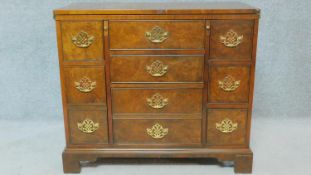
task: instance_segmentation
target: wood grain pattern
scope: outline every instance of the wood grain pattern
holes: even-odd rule
[[[111,148],[99,149],[90,148],[88,149],[65,149],[63,153],[64,173],[76,173],[80,172],[80,164],[79,160],[90,161],[96,161],[97,158],[152,158],[215,158],[221,161],[239,161],[236,159],[236,155],[243,155],[248,156],[248,155],[252,156],[252,152],[248,149],[220,149],[198,148],[193,147],[191,148],[169,148],[163,149],[145,148],[137,149],[129,147],[125,148],[120,147],[122,148],[116,146]],[[251,169],[251,164],[249,162],[241,161],[237,164],[245,164],[244,168]],[[244,170],[237,168],[236,173],[244,173],[238,170]]]
[[[180,56],[176,55],[162,56],[142,56],[132,55],[130,56],[115,56],[111,57],[111,81],[114,82],[203,82],[203,60],[204,62],[203,56]],[[147,72],[146,66],[150,66],[156,61],[160,61],[164,65],[168,67],[167,71],[164,75],[156,77],[151,74]]]
[[[253,42],[252,59],[251,69],[250,78],[250,90],[248,112],[247,130],[247,142],[248,146],[250,143],[250,139],[251,131],[250,133],[251,127],[252,116],[253,102],[253,97],[255,85],[255,75],[256,61],[257,47],[258,33],[259,21],[257,18],[254,23],[254,37]]]
[[[203,102],[202,119],[202,132],[201,130],[202,136],[202,144],[205,145],[206,145],[206,141],[207,137],[206,136],[207,120],[207,110],[208,96],[208,92],[209,86],[208,88],[209,74],[208,60],[209,58],[209,48],[208,50],[210,43],[210,20],[206,20],[205,27],[206,28],[205,33],[205,46],[204,63],[204,67],[203,76],[204,82],[203,99],[202,97]]]
[[[211,22],[211,36],[210,40],[211,44],[210,47],[210,59],[251,59],[252,55],[252,49],[253,29],[254,21],[252,20],[214,20],[212,21]],[[241,44],[233,48],[227,47],[221,42],[220,37],[221,36],[226,36],[226,33],[231,30],[232,30],[238,34],[239,36],[243,35],[243,38]]]
[[[169,49],[204,49],[204,34],[205,24],[203,20],[190,21],[188,20],[153,20],[147,21],[141,20],[131,21],[125,20],[127,21],[110,21],[109,29],[110,33],[110,49]],[[152,29],[157,26],[170,33],[169,34],[167,39],[161,43],[152,43],[146,38],[145,33],[152,30]]]
[[[202,89],[144,89],[140,88],[130,89],[112,88],[112,110],[114,114],[125,113],[159,113],[157,114],[166,113],[197,113],[197,114],[202,112]],[[155,109],[149,106],[147,102],[147,98],[151,98],[155,93],[159,93],[163,97],[168,99],[168,104],[160,109]]]
[[[235,163],[234,168],[235,173],[252,173],[253,156],[253,154],[251,153],[249,154],[240,154],[236,155],[234,162]]]
[[[70,137],[70,143],[73,144],[79,144],[77,145],[86,144],[88,145],[93,144],[104,144],[108,143],[108,134],[107,115],[107,111],[102,107],[95,108],[83,106],[85,107],[77,107],[73,108],[71,107],[68,112],[69,119]],[[82,123],[85,119],[89,119],[93,121],[94,123],[98,123],[99,127],[95,132],[91,133],[84,133],[80,130],[79,129],[77,123]]]
[[[65,77],[65,82],[67,93],[67,102],[70,104],[91,103],[106,103],[105,71],[103,67],[66,67],[65,69],[64,67]],[[82,79],[84,77],[88,77],[91,81],[96,82],[96,86],[95,87],[92,91],[88,92],[82,92],[77,89],[75,83]]]
[[[64,124],[66,141],[66,145],[69,145],[69,132],[68,121],[67,104],[66,92],[65,83],[64,75],[63,64],[62,42],[61,39],[61,23],[60,21],[56,21],[56,26],[57,40],[57,44],[59,61],[60,79],[61,89],[62,103],[64,119]]]
[[[234,169],[236,173],[250,173],[252,169],[252,162],[253,154],[249,147],[256,56],[259,10],[250,6],[239,3],[214,3],[198,2],[182,3],[79,3],[54,11],[56,21],[64,116],[64,120],[66,131],[66,148],[63,154],[63,165],[65,173],[80,173],[80,161],[94,161],[100,157],[155,158],[216,158],[220,161],[235,161]],[[83,30],[96,38],[89,47],[81,48],[73,44],[72,37]],[[146,36],[146,32],[150,31],[157,26],[169,33],[163,42],[153,43]],[[225,46],[220,37],[225,35],[231,30],[244,37],[237,46],[231,47]],[[75,82],[85,76],[96,82],[96,88],[89,92],[82,92],[77,89]],[[241,82],[236,90],[226,91],[220,88],[219,81],[230,75]],[[99,124],[99,129],[91,133],[84,133],[77,129],[77,124],[88,118]],[[223,133],[216,128],[216,124],[227,118],[236,123],[238,127],[233,132]],[[157,123],[168,129],[168,134],[161,138],[152,138],[146,130]],[[160,76],[153,76],[147,72],[146,67],[157,61],[167,66],[166,72]],[[147,100],[157,93],[168,100],[162,108],[152,108]]]
[[[62,43],[63,47],[63,57],[64,61],[87,61],[98,62],[102,61],[103,57],[103,44],[104,46],[103,38],[103,34],[102,30],[103,26],[102,22],[96,21],[92,22],[88,21],[82,22],[74,22],[70,21],[72,22],[61,22]],[[94,37],[93,43],[88,47],[86,48],[80,48],[73,44],[72,39],[75,36],[80,32],[82,31],[86,32],[90,35]]]
[[[172,2],[133,2],[129,3],[123,2],[107,2],[103,3],[74,3],[60,9],[55,10],[54,13],[56,15],[66,14],[64,15],[85,14],[91,15],[98,14],[133,14],[137,15],[148,14],[154,14],[158,15],[169,14],[189,14],[187,15],[196,14],[244,14],[249,15],[255,13],[259,13],[259,9],[240,2],[180,2],[176,3]]]
[[[257,13],[247,14],[249,15],[241,14],[208,14],[204,15],[200,14],[189,15],[185,14],[180,14],[154,15],[140,15],[130,14],[126,15],[122,14],[110,15],[106,14],[100,15],[87,15],[83,14],[77,15],[57,15],[55,16],[55,20],[60,21],[79,21],[84,20],[88,21],[113,20],[204,20],[202,19],[209,20],[254,20],[259,18],[259,14]]]
[[[191,120],[161,119],[151,120],[153,119],[143,120],[133,120],[119,119],[114,121],[114,144],[146,144],[144,145],[152,144],[157,144],[155,145],[164,144],[201,144],[201,120]],[[156,123],[160,123],[164,128],[168,128],[168,134],[162,138],[158,139],[153,138],[147,134],[146,128],[151,128]]]
[[[229,65],[227,66],[211,64],[209,68],[210,74],[209,73],[210,78],[209,83],[209,93],[208,98],[210,103],[246,103],[248,102],[249,94],[249,80],[250,68],[249,66],[237,65]],[[224,81],[227,76],[231,76],[236,80],[234,81],[239,81],[239,85],[235,90],[231,91],[226,91],[220,87],[219,82],[220,81]]]
[[[209,109],[208,112],[208,117],[207,138],[207,144],[211,146],[227,146],[234,145],[245,146],[246,140],[246,128],[247,114],[247,110],[243,109]],[[238,124],[238,126],[236,130],[230,133],[224,133],[216,129],[216,123],[220,122],[227,118]]]
[[[142,88],[161,89],[176,89],[174,88],[183,89],[195,89],[202,88],[204,87],[204,83],[201,82],[199,83],[176,82],[172,83],[164,82],[150,82],[142,83],[132,82],[129,82],[125,83],[112,83],[111,86],[113,88]]]

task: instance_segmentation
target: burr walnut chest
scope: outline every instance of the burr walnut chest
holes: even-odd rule
[[[250,173],[252,169],[252,152],[249,146],[250,138],[250,129],[253,95],[259,10],[244,4],[236,3],[215,3],[197,2],[195,3],[76,3],[54,11],[56,23],[63,106],[66,136],[66,147],[63,153],[63,165],[65,173],[80,173],[80,161],[94,161],[99,158],[215,158],[221,161],[233,161],[236,173]]]

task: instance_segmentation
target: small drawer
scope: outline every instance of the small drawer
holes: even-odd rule
[[[165,145],[170,144],[201,144],[201,120],[184,120],[170,119],[160,120],[156,119],[152,120],[126,120],[114,119],[113,122],[114,143],[119,144],[161,144]]]
[[[242,146],[246,144],[246,132],[247,114],[247,110],[245,109],[209,109],[207,119],[208,117],[207,139],[207,144],[211,146]]]
[[[115,49],[204,49],[205,22],[206,21],[200,20],[151,20],[147,21],[143,20],[138,20],[134,21],[109,21],[110,48],[114,50]]]
[[[209,89],[209,93],[208,98],[210,103],[231,103],[235,102],[244,103],[248,102],[249,96],[249,80],[250,68],[248,64],[247,66],[241,65],[232,65],[228,66],[218,65],[215,64],[210,66]]]
[[[75,22],[69,21],[71,22],[61,22],[61,31],[63,50],[63,57],[64,61],[78,61],[97,62],[103,59],[103,22]]]
[[[68,114],[69,119],[68,124],[69,122],[70,140],[70,144],[104,144],[108,143],[108,133],[107,116],[107,112],[105,107],[85,106],[81,106],[79,107],[69,107]]]
[[[106,103],[106,99],[105,78],[105,72],[104,67],[86,67],[88,68],[82,67],[71,67],[69,68],[64,68],[66,92],[67,97],[67,101],[69,104],[82,103]]]
[[[211,23],[210,47],[210,58],[213,59],[251,59],[252,55],[252,46],[254,22],[253,20],[212,20]]]
[[[202,111],[202,89],[150,89],[136,88],[130,89],[112,88],[112,110],[114,114],[129,113],[183,113],[200,114]]]
[[[204,56],[113,56],[111,60],[111,81],[114,82],[203,82],[203,76]]]

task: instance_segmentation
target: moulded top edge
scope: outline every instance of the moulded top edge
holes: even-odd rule
[[[65,7],[54,10],[55,15],[84,15],[116,14],[172,14],[250,14],[259,13],[260,10],[249,5],[237,2],[146,2],[142,3],[124,2],[113,3],[73,3]]]

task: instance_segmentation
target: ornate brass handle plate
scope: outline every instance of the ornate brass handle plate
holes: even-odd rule
[[[223,80],[219,80],[218,83],[219,87],[224,90],[224,91],[229,92],[236,90],[240,85],[240,80],[235,80],[235,78],[233,76],[229,75],[227,75]]]
[[[168,133],[168,128],[164,128],[163,126],[158,123],[155,123],[151,128],[147,128],[146,130],[148,135],[149,135],[153,138],[156,139],[160,139],[167,135]]]
[[[77,46],[78,47],[82,48],[86,48],[90,46],[93,42],[94,40],[94,36],[89,35],[87,32],[83,31],[82,31],[77,34],[77,35],[72,37],[72,40],[73,44]]]
[[[95,123],[90,119],[85,119],[85,120],[80,123],[79,121],[77,124],[78,128],[81,132],[86,133],[92,133],[96,131],[99,127],[99,123]]]
[[[145,35],[147,39],[153,43],[161,43],[167,39],[169,35],[169,32],[165,31],[165,30],[158,26],[156,26],[152,28],[151,31],[149,31],[145,32]]]
[[[155,109],[160,109],[166,106],[167,104],[168,106],[168,98],[164,98],[163,96],[158,93],[155,94],[150,98],[145,99],[147,100],[147,104],[151,107]]]
[[[239,36],[236,32],[231,29],[232,30],[230,30],[225,34],[227,35],[221,36],[220,35],[220,39],[223,44],[227,47],[232,48],[237,46],[241,43],[243,39],[243,35],[241,35]]]
[[[86,92],[84,93],[91,92],[96,86],[96,81],[91,81],[91,79],[85,76],[78,81],[74,82],[76,88],[81,92]]]
[[[238,123],[234,123],[234,122],[227,118],[223,120],[219,123],[216,123],[216,129],[220,131],[221,132],[226,133],[230,133],[237,129],[238,127]]]
[[[168,66],[163,64],[164,63],[158,60],[157,60],[153,62],[152,63],[151,65],[147,65],[146,67],[146,71],[151,75],[155,77],[160,77],[167,73],[168,69]]]

